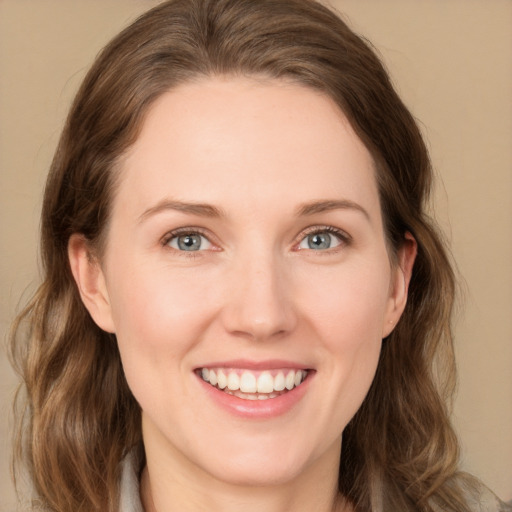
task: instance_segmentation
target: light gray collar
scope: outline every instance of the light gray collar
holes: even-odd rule
[[[134,448],[126,455],[121,464],[120,500],[120,507],[119,512],[144,512],[140,497],[140,483],[139,481],[141,460],[139,448]]]

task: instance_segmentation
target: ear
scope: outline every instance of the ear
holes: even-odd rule
[[[417,253],[417,243],[413,236],[408,232],[406,232],[404,241],[397,254],[397,262],[392,271],[392,275],[390,285],[390,295],[388,308],[384,322],[382,335],[383,339],[391,333],[398,322],[405,308],[407,302],[408,290],[414,263]]]
[[[82,301],[97,325],[103,330],[112,333],[116,332],[112,316],[110,301],[103,272],[99,262],[91,249],[90,245],[83,235],[77,234],[73,234],[70,238],[68,244],[68,256],[72,273],[78,288]]]

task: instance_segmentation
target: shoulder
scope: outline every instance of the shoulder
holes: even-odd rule
[[[506,503],[502,501],[486,486],[476,478],[469,474],[464,472],[458,472],[447,480],[443,486],[444,490],[443,494],[448,500],[437,501],[434,497],[430,503],[431,510],[437,512],[446,512],[447,506],[440,503],[450,503],[449,510],[464,512],[512,512],[512,502]]]
[[[463,487],[469,508],[469,512],[512,512],[512,504],[501,501],[490,489],[480,482],[476,481],[471,483],[470,485],[466,484]]]
[[[471,495],[468,500],[471,507],[470,512],[512,512],[512,504],[508,504],[502,501],[491,491],[486,487],[482,485],[479,493],[476,497]]]
[[[485,488],[481,493],[478,498],[471,501],[471,498],[469,502],[471,507],[470,510],[472,512],[512,512],[512,504],[503,502],[492,492],[489,489]]]

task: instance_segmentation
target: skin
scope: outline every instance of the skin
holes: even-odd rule
[[[288,83],[237,78],[211,78],[178,87],[160,97],[150,109],[137,141],[122,160],[120,184],[115,196],[105,252],[99,262],[82,237],[74,234],[68,246],[71,266],[85,304],[99,327],[116,334],[128,383],[143,412],[143,437],[148,461],[142,478],[142,495],[146,510],[299,511],[331,511],[346,508],[336,493],[342,431],[360,406],[374,377],[383,338],[390,333],[404,309],[417,244],[408,236],[393,266],[387,251],[372,157],[332,100],[310,89]],[[211,362],[243,358],[249,360],[292,359],[315,371],[303,398],[290,411],[273,418],[257,420],[235,417],[208,398],[194,370]],[[202,231],[201,251],[181,251],[172,230]],[[309,248],[311,229],[330,239],[331,247],[324,249]],[[181,203],[202,203],[214,209],[184,208]],[[334,201],[345,201],[334,208],[325,204]],[[340,235],[325,232],[326,228],[339,230]]]

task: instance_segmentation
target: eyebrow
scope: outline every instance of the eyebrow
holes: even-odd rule
[[[209,204],[178,201],[174,200],[164,199],[143,212],[139,218],[139,222],[143,222],[149,217],[168,210],[172,210],[204,217],[215,218],[221,218],[226,216],[222,210]],[[355,202],[348,200],[321,200],[303,204],[297,210],[297,216],[308,216],[338,209],[346,209],[358,211],[363,214],[366,219],[370,220],[369,214],[362,206]]]
[[[371,219],[366,209],[359,204],[350,200],[322,200],[301,205],[298,209],[298,216],[308,216],[329,211],[340,209],[354,210],[362,213],[367,220]]]
[[[190,202],[186,202],[164,199],[156,204],[156,205],[144,211],[139,218],[139,222],[143,222],[149,217],[168,210],[172,210],[204,217],[218,218],[226,216],[218,207],[207,204]]]

